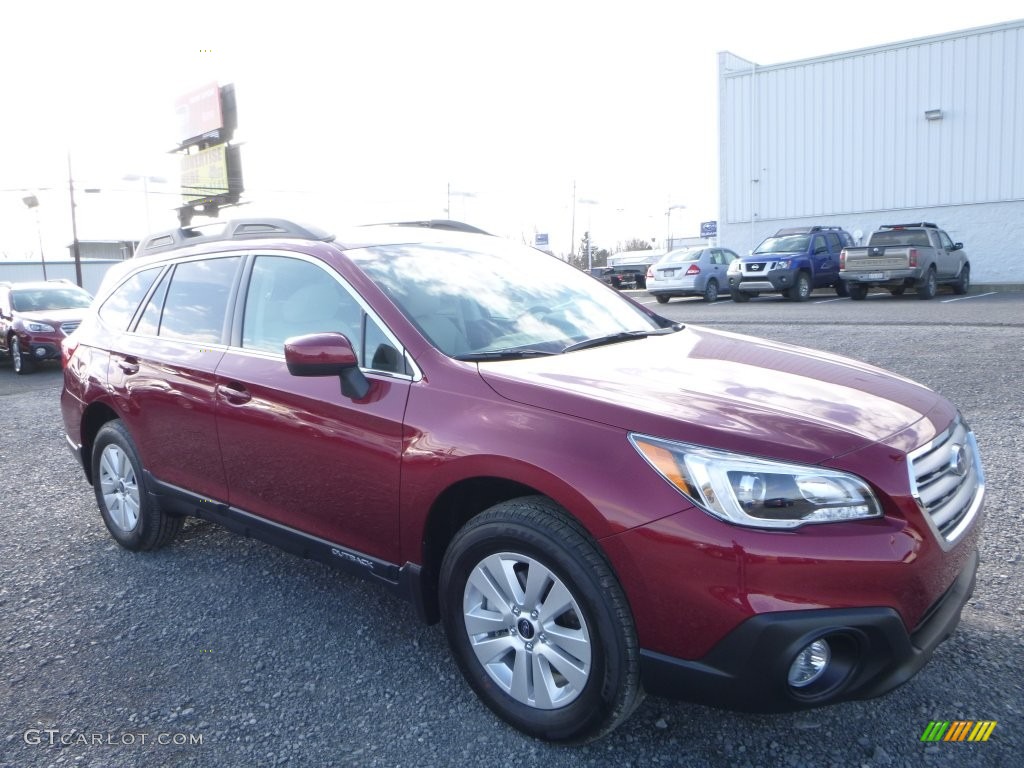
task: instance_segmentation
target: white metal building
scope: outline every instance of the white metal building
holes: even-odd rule
[[[721,206],[717,239],[723,245],[743,254],[781,227],[818,224],[843,227],[863,239],[878,225],[931,220],[966,246],[975,283],[1023,282],[1024,268],[1024,19],[1010,22],[789,63],[761,67],[727,52],[719,53]]]

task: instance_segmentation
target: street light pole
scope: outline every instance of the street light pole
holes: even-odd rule
[[[126,181],[142,181],[144,197],[146,222],[146,230],[147,234],[152,232],[149,198],[149,183],[166,183],[167,179],[163,177],[134,174],[127,174],[121,178]]]
[[[37,226],[37,233],[43,276],[44,281],[48,279],[45,260],[41,230],[41,225],[39,211],[39,201],[36,195],[32,194],[23,197],[23,201],[29,209],[34,209]]]
[[[685,209],[686,205],[678,204],[676,205],[670,205],[666,212],[667,221],[666,238],[666,252],[672,249],[671,218],[672,211],[678,209]]]
[[[75,264],[76,283],[79,287],[83,286],[82,270],[76,219],[73,178],[70,153],[69,152],[67,157],[68,165],[68,175],[73,237],[72,251]]]

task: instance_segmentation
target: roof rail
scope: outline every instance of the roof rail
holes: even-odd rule
[[[916,223],[912,223],[892,225],[881,225],[880,229],[895,229],[918,228],[931,228],[938,229],[936,224],[928,222],[918,222]]]
[[[826,226],[814,225],[816,226],[802,227],[786,228],[778,230],[775,234],[776,237],[786,235],[807,234],[819,232],[838,231],[842,231],[842,227],[836,226]]]
[[[377,224],[365,225],[363,226],[405,226],[429,228],[489,235],[490,233],[466,223],[458,221],[446,219],[434,219],[430,220],[395,222],[385,222]]]
[[[331,242],[335,236],[316,227],[298,224],[289,220],[274,218],[247,218],[214,222],[170,230],[149,235],[141,242],[135,252],[135,256],[143,256],[207,242],[275,238],[293,238]]]

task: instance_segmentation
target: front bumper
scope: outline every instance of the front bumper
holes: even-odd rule
[[[779,269],[755,275],[733,274],[728,275],[729,286],[731,290],[754,293],[765,292],[779,292],[790,289],[794,284],[797,272],[793,270]]]
[[[697,661],[685,660],[650,651],[641,650],[641,674],[644,688],[653,695],[683,699],[730,709],[755,712],[777,712],[803,709],[850,700],[880,696],[907,681],[928,662],[937,646],[953,632],[959,622],[962,609],[973,592],[979,557],[974,549],[955,581],[927,612],[915,630],[909,633],[895,609],[879,607],[788,611],[760,614],[749,618],[722,639],[710,652]],[[834,647],[831,668],[809,686],[798,690],[787,683],[788,668],[801,649],[822,636]]]

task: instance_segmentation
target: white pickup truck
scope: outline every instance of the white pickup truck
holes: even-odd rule
[[[961,242],[954,243],[948,235],[933,223],[922,222],[909,224],[884,225],[870,235],[867,247],[848,247],[841,250],[839,278],[844,282],[851,299],[864,300],[871,285],[879,285],[886,288],[894,295],[901,295],[907,287],[915,287],[918,298],[928,300],[936,296],[938,284],[950,284],[955,294],[967,294],[970,284],[970,264]]]

